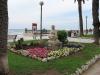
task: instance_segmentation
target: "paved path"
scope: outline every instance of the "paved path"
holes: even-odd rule
[[[91,38],[87,39],[83,38],[72,38],[68,37],[68,40],[71,42],[75,42],[88,43],[93,43],[95,41]]]
[[[94,65],[89,68],[91,69],[89,69],[81,75],[100,75],[100,58],[99,61],[97,61]]]
[[[80,38],[74,38],[68,37],[68,41],[71,42],[75,42],[88,43],[93,43],[95,41],[93,39],[89,38],[90,39]],[[32,40],[34,38],[31,36],[21,36],[25,39],[23,40]],[[48,39],[48,36],[43,36],[43,39]],[[12,42],[13,40],[14,39],[10,39],[9,41],[8,39],[8,42]],[[22,37],[20,36],[21,37],[17,37],[17,40]],[[39,37],[36,38],[39,39]]]

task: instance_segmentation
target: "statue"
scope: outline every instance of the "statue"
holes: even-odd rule
[[[56,32],[55,27],[56,26],[52,25],[52,29],[49,35],[48,46],[50,49],[55,50],[61,48],[62,47],[61,43],[62,44],[58,39],[57,34],[57,30]]]

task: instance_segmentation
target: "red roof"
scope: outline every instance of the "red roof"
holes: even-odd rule
[[[36,23],[32,23],[32,26],[37,26],[37,24]]]

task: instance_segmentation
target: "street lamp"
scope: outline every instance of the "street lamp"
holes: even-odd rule
[[[40,19],[40,40],[42,40],[42,7],[44,4],[43,0],[42,2],[41,0],[40,3],[39,3],[41,7]]]

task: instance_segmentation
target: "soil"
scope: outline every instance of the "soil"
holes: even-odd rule
[[[26,74],[29,75],[64,75],[59,72],[55,70],[48,70],[45,72],[33,71],[33,73],[31,74]],[[15,72],[11,71],[10,70],[9,75],[16,75]]]

